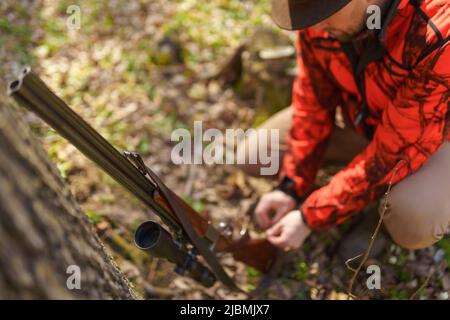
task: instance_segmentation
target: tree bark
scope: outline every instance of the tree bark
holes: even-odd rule
[[[19,110],[12,104],[12,100],[0,94],[0,299],[16,298],[23,299],[133,299],[137,296],[127,279],[122,275],[96,234],[91,222],[76,203],[67,185],[62,179],[55,166],[50,161],[40,144],[19,115]],[[80,288],[77,290],[76,274],[73,265],[80,270]]]

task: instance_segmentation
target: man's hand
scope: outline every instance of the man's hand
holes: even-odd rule
[[[304,223],[299,210],[294,210],[285,215],[279,222],[266,231],[267,235],[267,239],[273,244],[278,247],[287,251],[294,249],[298,249],[309,235],[311,231],[305,223]]]
[[[262,228],[266,229],[277,222],[285,215],[290,211],[294,209],[296,204],[294,199],[290,196],[283,192],[279,190],[275,190],[262,196],[255,210],[255,217],[256,221]],[[274,213],[274,215],[271,219],[271,213]]]

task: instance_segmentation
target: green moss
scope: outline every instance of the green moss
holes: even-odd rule
[[[423,288],[419,290],[417,294],[418,297],[425,297],[426,295],[426,293],[425,288]]]
[[[141,139],[137,146],[136,150],[142,155],[144,156],[149,154],[151,149],[151,147],[148,139]]]
[[[304,291],[300,291],[295,294],[295,299],[298,300],[305,300],[307,299],[307,295]]]
[[[202,200],[196,200],[190,197],[185,195],[183,198],[195,211],[199,212],[203,212],[205,209],[205,205]]]
[[[67,178],[68,174],[68,171],[72,168],[71,163],[67,162],[59,162],[56,164],[58,169],[60,173],[63,178]]]
[[[101,203],[108,204],[113,204],[116,200],[114,196],[115,195],[109,194],[100,194],[97,198]]]
[[[126,239],[117,233],[112,231],[110,235],[107,239],[108,242],[114,251],[115,251],[122,256],[140,266],[141,266],[149,262],[151,259],[150,255],[132,245],[131,239]]]
[[[262,274],[262,273],[255,269],[251,267],[246,267],[247,281],[247,282],[246,286],[248,291],[250,291],[255,290],[261,278]]]
[[[392,298],[403,300],[409,299],[408,298],[408,293],[404,290],[402,290],[394,288],[388,291],[388,295]]]
[[[400,281],[405,282],[409,280],[411,277],[411,275],[407,270],[401,269],[397,272],[397,275]]]
[[[85,212],[86,214],[90,219],[93,223],[95,226],[103,220],[103,217],[98,213],[90,210],[86,210]]]
[[[259,271],[251,267],[247,267],[246,269],[247,277],[248,282],[253,284],[256,285],[261,277],[263,275]]]
[[[450,267],[450,236],[447,236],[445,237],[437,243],[437,247],[438,246],[444,250],[445,254],[444,253],[444,258],[446,261],[448,267]]]
[[[308,266],[305,261],[301,261],[297,263],[295,270],[293,274],[293,278],[298,281],[304,281],[308,276]]]

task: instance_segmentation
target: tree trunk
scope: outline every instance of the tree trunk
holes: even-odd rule
[[[91,222],[78,206],[65,182],[61,178],[56,168],[50,161],[37,140],[19,115],[19,111],[10,103],[12,100],[0,94],[0,299],[14,298],[35,299],[133,299],[137,297],[126,278],[120,272],[96,234]],[[81,276],[77,283],[77,275]]]

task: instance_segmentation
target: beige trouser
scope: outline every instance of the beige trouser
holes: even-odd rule
[[[386,228],[395,242],[404,248],[413,249],[425,248],[440,240],[449,229],[450,223],[450,142],[445,142],[435,154],[416,172],[393,186],[388,198],[388,210],[385,214],[383,221]],[[351,161],[368,143],[366,139],[358,135],[351,129],[347,128],[343,129],[336,126],[332,134],[324,160],[326,164],[344,165]],[[290,128],[291,120],[291,108],[286,108],[273,116],[259,127],[263,129],[280,129],[280,140],[279,149],[281,159],[285,148],[285,136]],[[251,135],[238,147],[247,154],[258,152],[257,135]],[[259,176],[261,165],[257,164],[251,165],[246,165],[240,165],[241,169],[252,175]]]

